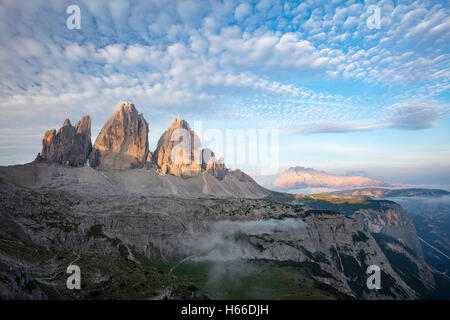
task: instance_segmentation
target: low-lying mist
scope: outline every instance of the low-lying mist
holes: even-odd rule
[[[272,235],[283,233],[288,233],[287,237],[295,237],[296,231],[307,228],[307,224],[299,218],[288,218],[284,219],[272,219],[256,221],[225,221],[211,222],[208,226],[207,231],[191,234],[189,239],[183,240],[185,246],[189,247],[191,252],[197,253],[188,257],[172,268],[172,271],[184,263],[189,270],[200,270],[202,276],[197,275],[196,280],[205,277],[199,285],[213,298],[220,299],[229,298],[238,299],[247,298],[273,298],[279,295],[278,281],[287,281],[292,278],[291,274],[286,275],[287,271],[274,270],[268,265],[255,263],[254,259],[263,259],[263,254],[250,241],[252,236],[268,238]]]
[[[224,221],[214,222],[209,225],[209,231],[201,234],[195,234],[187,240],[184,240],[184,245],[188,246],[196,254],[192,256],[191,260],[204,260],[221,261],[258,258],[259,251],[248,241],[251,236],[271,235],[276,233],[291,232],[307,226],[305,222],[298,218],[287,218],[282,220],[274,219],[255,221]]]
[[[450,214],[450,195],[446,196],[434,197],[423,197],[419,196],[415,197],[401,197],[385,198],[389,200],[396,202],[402,206],[407,212],[411,214],[430,217],[438,215],[446,214]]]

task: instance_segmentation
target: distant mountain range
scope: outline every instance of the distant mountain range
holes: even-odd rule
[[[273,181],[271,186],[283,190],[289,190],[302,188],[315,187],[340,188],[377,186],[390,187],[394,186],[386,182],[380,180],[376,180],[366,177],[354,175],[337,175],[328,173],[323,171],[319,171],[311,168],[299,167],[292,167],[285,171]]]
[[[87,115],[73,126],[67,118],[61,128],[46,131],[42,144],[42,150],[30,164],[0,167],[0,300],[7,299],[268,299],[283,297],[301,299],[418,299],[450,297],[450,278],[434,271],[425,261],[421,243],[411,218],[400,205],[392,201],[363,198],[351,199],[328,194],[314,195],[298,195],[271,191],[262,187],[240,170],[231,170],[208,149],[202,148],[200,139],[183,119],[175,118],[159,140],[155,151],[149,151],[148,124],[132,103],[123,103],[104,125],[93,146],[91,142],[91,120]],[[340,176],[298,167],[287,171],[277,179],[277,184],[286,188],[304,186],[390,186],[384,182],[359,176]],[[67,290],[66,267],[75,262],[82,267],[83,282],[80,290]],[[382,266],[382,289],[374,291],[366,287],[367,269],[370,265]],[[420,224],[425,240],[437,247],[435,240],[445,242],[438,250],[447,250],[446,228],[441,228],[438,237],[432,237],[436,224],[430,229],[427,221]],[[439,257],[432,256],[433,265],[445,272],[448,265]],[[227,272],[216,278],[217,267]],[[179,130],[185,132],[181,138],[173,140]]]
[[[361,189],[347,190],[332,192],[328,194],[339,196],[350,197],[361,197],[378,198],[401,197],[414,197],[418,196],[423,197],[437,197],[446,195],[450,195],[449,191],[438,189],[413,188],[397,189],[372,188],[363,188]]]

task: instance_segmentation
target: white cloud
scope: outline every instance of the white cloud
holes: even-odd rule
[[[329,81],[348,79],[364,87],[367,83],[386,88],[392,86],[400,89],[390,103],[409,101],[417,95],[426,104],[441,105],[436,96],[445,94],[449,87],[449,55],[446,43],[449,36],[448,7],[432,2],[399,4],[394,7],[389,1],[382,1],[382,30],[368,30],[366,24],[367,13],[364,5],[356,3],[340,4],[326,3],[319,7],[315,1],[305,1],[296,6],[262,0],[252,5],[235,1],[172,1],[165,3],[154,1],[109,1],[84,0],[80,3],[83,18],[81,30],[72,32],[65,27],[64,2],[32,1],[25,6],[16,1],[3,1],[0,8],[0,126],[17,125],[18,119],[45,124],[58,122],[68,114],[75,118],[89,112],[100,118],[120,101],[130,99],[147,112],[172,114],[180,111],[201,113],[204,108],[220,106],[223,116],[232,115],[241,116],[252,110],[262,118],[288,119],[310,121],[329,119],[329,123],[322,123],[323,130],[344,131],[348,129],[362,130],[375,124],[363,124],[347,115],[358,113],[356,99],[364,100],[366,96],[348,98],[329,93],[324,89],[308,89],[308,77]],[[449,114],[432,108],[424,109],[397,107],[386,113],[381,125],[409,129],[430,127]],[[252,109],[254,105],[277,105],[267,109],[268,115]]]
[[[435,103],[422,101],[418,102],[411,101],[387,106],[382,108],[379,117],[366,122],[350,121],[343,121],[335,122],[329,121],[329,116],[325,119],[320,119],[317,121],[306,123],[302,122],[298,123],[293,123],[290,127],[286,127],[285,131],[289,133],[305,134],[310,133],[342,133],[362,131],[369,131],[388,128],[412,130],[417,130],[428,129],[437,125],[438,120],[446,118],[450,115],[450,107],[447,105],[440,105]]]
[[[252,7],[247,3],[242,3],[236,7],[234,14],[235,19],[238,20],[242,20],[248,16],[252,13]]]

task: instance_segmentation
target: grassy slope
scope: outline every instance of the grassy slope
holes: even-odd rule
[[[143,266],[132,261],[119,257],[107,255],[74,252],[50,249],[17,239],[13,235],[0,231],[0,258],[0,275],[0,285],[10,292],[14,291],[15,284],[7,281],[12,278],[18,283],[23,282],[22,289],[26,296],[36,290],[40,290],[50,299],[151,299],[155,298],[180,299],[191,299],[206,298],[191,284],[168,276],[159,272],[152,268]],[[81,270],[81,290],[69,290],[66,286],[67,279],[70,275],[66,273],[66,267],[72,263],[79,266]],[[17,264],[10,265],[12,261],[23,266],[26,275],[17,275]],[[9,297],[16,299],[24,299],[23,294],[15,292],[18,294]]]
[[[349,298],[323,283],[316,282],[310,275],[311,270],[308,266],[297,263],[287,263],[263,260],[255,261],[224,261],[220,262],[204,261],[187,261],[178,265],[172,273],[181,279],[192,282],[204,292],[211,299],[309,299],[313,300],[326,299],[342,299]],[[167,272],[178,263],[176,262],[150,261],[150,265],[163,272]]]

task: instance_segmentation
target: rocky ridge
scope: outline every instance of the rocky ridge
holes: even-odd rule
[[[116,111],[103,126],[92,148],[89,116],[84,116],[74,128],[67,119],[57,134],[55,129],[47,131],[44,136],[42,144],[42,150],[38,155],[35,162],[43,162],[82,167],[89,161],[89,166],[97,170],[105,171],[143,168],[156,170],[160,175],[193,176],[198,176],[206,172],[220,180],[233,171],[226,168],[223,158],[217,159],[214,153],[209,149],[203,149],[199,138],[186,121],[179,117],[174,119],[168,128],[159,139],[156,150],[152,153],[149,149],[148,135],[149,131],[148,123],[144,118],[143,114],[139,114],[134,104],[129,101],[121,104]]]
[[[136,195],[112,196],[80,196],[60,191],[37,192],[32,190],[14,187],[6,188],[0,184],[0,223],[4,226],[0,235],[0,260],[7,265],[21,266],[24,274],[50,275],[58,267],[53,264],[42,264],[28,257],[26,251],[7,250],[11,244],[21,243],[51,249],[46,252],[68,252],[72,260],[78,255],[89,254],[118,257],[140,263],[148,261],[180,261],[194,255],[198,258],[220,261],[231,259],[264,259],[283,263],[287,261],[307,267],[311,270],[311,276],[324,285],[330,286],[349,297],[369,299],[414,298],[418,295],[398,275],[372,237],[357,221],[337,212],[312,211],[306,206],[283,204],[261,199],[189,199],[158,197],[147,198]],[[378,292],[368,290],[365,285],[366,276],[365,269],[370,264],[382,265],[384,281],[391,282]],[[37,282],[39,288],[46,283],[34,276],[28,279]],[[110,277],[100,277],[97,283],[107,285]],[[252,226],[243,232],[241,227]],[[219,228],[223,224],[230,227]],[[19,230],[11,234],[12,229]]]
[[[120,170],[136,168],[142,168],[145,164],[149,156],[148,139],[148,124],[142,114],[138,114],[134,104],[127,102],[122,104],[104,125],[97,138],[92,152],[89,158],[89,163],[91,167],[101,170],[115,169]]]
[[[436,284],[423,259],[411,221],[392,202],[367,200],[349,201],[327,196],[326,200],[295,198],[286,194],[273,193],[261,187],[239,170],[230,171],[209,149],[202,149],[197,136],[185,121],[177,117],[160,140],[153,155],[148,149],[148,141],[143,133],[149,126],[132,104],[123,104],[103,128],[103,136],[94,147],[99,152],[90,154],[89,165],[75,165],[47,156],[73,154],[63,150],[73,150],[70,127],[85,132],[87,124],[72,127],[67,119],[59,136],[51,133],[43,145],[45,158],[28,165],[0,167],[0,295],[4,296],[1,279],[17,292],[16,297],[42,298],[48,285],[56,285],[35,275],[47,278],[57,270],[58,254],[68,263],[78,254],[89,265],[115,258],[113,264],[121,263],[129,271],[130,261],[144,264],[149,261],[181,261],[193,257],[221,261],[225,259],[260,259],[285,264],[306,267],[313,278],[325,286],[330,286],[348,297],[367,299],[414,299],[435,288]],[[95,279],[84,299],[98,292],[98,286],[109,286],[115,274],[111,275],[109,262],[104,270],[90,270]],[[382,268],[383,290],[369,291],[365,285],[367,266],[374,264]],[[43,269],[39,256],[28,256],[40,251],[53,256]],[[25,292],[30,282],[37,284],[38,290]],[[16,275],[23,280],[18,288],[13,282]],[[141,297],[154,297],[157,292],[148,292]],[[179,152],[181,163],[171,157]],[[128,297],[129,293],[122,292],[115,297]],[[116,285],[122,289],[124,279]],[[150,271],[140,270],[139,275]],[[29,254],[25,248],[33,248]]]
[[[387,183],[382,181],[360,176],[340,175],[328,174],[330,173],[315,170],[311,168],[297,167],[291,167],[276,178],[272,183],[273,187],[283,190],[290,190],[298,188],[318,187],[337,188],[352,187],[375,186],[391,186]]]
[[[392,266],[409,285],[415,290],[422,293],[431,291],[438,285],[436,282],[436,275],[424,259],[424,255],[412,220],[405,210],[398,204],[392,201],[384,200],[375,200],[359,198],[340,198],[328,195],[299,196],[293,203],[299,203],[310,206],[315,209],[323,209],[341,212],[357,221],[366,231],[370,233],[389,260]]]
[[[91,121],[89,116],[85,116],[74,126],[72,126],[69,119],[65,120],[62,127],[57,132],[55,129],[46,131],[42,143],[42,150],[36,157],[35,162],[45,162],[54,163],[76,167],[85,165],[92,149],[91,138]]]

